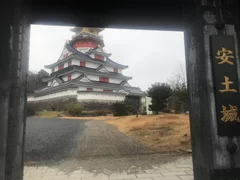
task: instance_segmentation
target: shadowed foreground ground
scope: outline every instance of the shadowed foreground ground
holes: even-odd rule
[[[96,174],[129,173],[138,173],[152,168],[161,164],[174,162],[180,158],[179,154],[157,154],[132,139],[119,131],[116,127],[103,121],[59,119],[52,118],[50,119],[42,118],[27,118],[25,151],[25,166],[32,167],[39,170],[40,166],[44,169],[53,168],[60,172],[71,173],[82,170]],[[29,179],[33,180],[33,175],[30,175]],[[45,176],[44,173],[40,176]]]
[[[124,134],[118,131],[118,129],[112,125],[104,123],[104,121],[91,121],[89,120],[85,121],[81,120],[59,119],[35,118],[27,118],[25,149],[25,162],[31,162],[47,164],[59,161],[66,159],[76,159],[80,160],[92,157],[117,156],[125,156],[152,153],[151,151],[141,145],[137,143],[132,139]]]

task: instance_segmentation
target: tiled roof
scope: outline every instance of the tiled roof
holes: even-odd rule
[[[74,79],[74,80],[69,81],[54,87],[48,87],[50,88],[35,91],[36,94],[43,94],[51,92],[56,92],[59,90],[65,89],[69,87],[73,87],[77,88],[79,86],[84,87],[107,88],[111,89],[118,90],[122,89],[129,93],[129,94],[142,96],[146,94],[144,92],[139,89],[141,88],[135,87],[123,87],[119,84],[109,83],[100,82],[96,81],[86,82],[82,82],[78,80]]]
[[[56,76],[56,77],[60,76],[64,74],[66,74],[72,71],[77,71],[89,74],[95,74],[108,77],[118,78],[124,80],[129,80],[133,78],[126,76],[125,76],[120,73],[110,72],[106,73],[98,71],[98,68],[94,69],[86,67],[85,67],[74,65],[68,67],[52,73],[51,76],[45,79],[42,80],[45,82],[51,79]]]
[[[112,54],[110,53],[101,52],[94,50],[96,49],[91,49],[85,53],[88,54],[94,53],[97,54],[108,57]]]
[[[107,61],[102,61],[92,58],[89,56],[79,51],[74,48],[69,44],[67,43],[65,46],[69,52],[71,52],[73,53],[69,56],[63,59],[52,64],[44,66],[47,68],[52,68],[50,67],[55,66],[68,60],[72,58],[75,58],[80,60],[87,61],[95,63],[97,63],[110,66],[113,67],[120,68],[124,69],[129,67],[126,65],[122,65],[113,61],[108,58],[107,57]]]
[[[146,94],[138,87],[124,87],[123,89],[130,93],[131,94],[142,95]]]

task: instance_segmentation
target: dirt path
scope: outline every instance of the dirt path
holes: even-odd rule
[[[182,157],[178,154],[156,154],[147,148],[141,145],[129,137],[122,133],[114,126],[103,121],[86,120],[88,121],[81,120],[79,121],[67,119],[58,119],[54,118],[50,119],[42,118],[35,118],[33,119],[28,119],[27,124],[26,142],[25,151],[25,161],[27,166],[39,167],[42,166],[53,167],[61,171],[64,171],[68,173],[81,169],[91,172],[109,174],[116,172],[130,172],[135,173],[143,170],[150,169],[161,164],[168,162],[173,162]]]
[[[91,157],[114,156],[123,156],[134,155],[152,153],[154,152],[145,147],[139,144],[131,138],[120,132],[119,131],[115,126],[108,124],[103,121],[89,121],[85,123],[85,127],[83,132],[79,135],[78,144],[77,142],[78,146],[76,152],[76,157],[81,158]]]

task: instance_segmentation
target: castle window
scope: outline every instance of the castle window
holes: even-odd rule
[[[87,88],[87,91],[93,91],[93,89],[91,88]]]
[[[99,81],[102,82],[109,82],[109,78],[103,77],[99,77]]]
[[[58,70],[60,70],[64,68],[64,64],[62,65],[60,65],[58,66]]]
[[[68,66],[71,66],[72,65],[72,61],[69,61],[68,64]]]
[[[80,61],[80,66],[85,67],[86,67],[86,62],[84,62]]]
[[[72,80],[71,79],[71,75],[68,75],[68,81]]]
[[[114,68],[114,72],[118,73],[118,69],[116,68]]]
[[[104,57],[100,55],[95,54],[95,59],[104,61]]]
[[[108,89],[104,89],[103,92],[113,92],[113,91]]]

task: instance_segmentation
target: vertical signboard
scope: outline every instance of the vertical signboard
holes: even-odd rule
[[[234,36],[227,36],[215,35],[210,37],[211,52],[212,68],[213,73],[214,89],[216,105],[216,110],[218,130],[218,136],[240,136],[240,118],[239,114],[240,110],[240,103],[239,84],[237,68],[236,55],[235,47]]]

